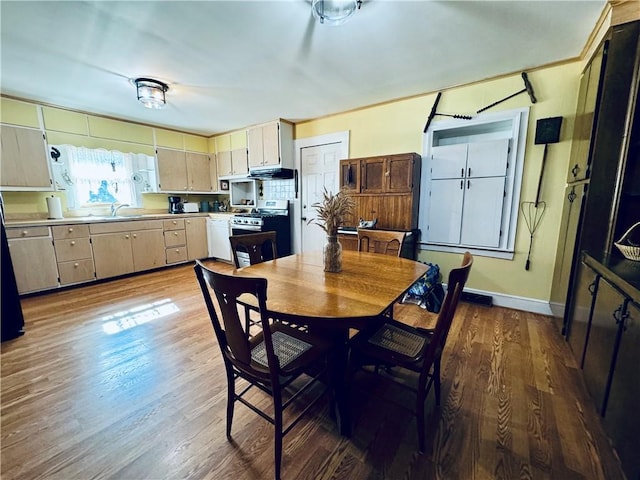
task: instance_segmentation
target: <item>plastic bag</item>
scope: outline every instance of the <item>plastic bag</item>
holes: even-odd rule
[[[409,303],[414,304],[431,312],[438,313],[440,309],[445,296],[444,289],[441,282],[442,278],[438,264],[433,264],[426,262],[422,262],[429,266],[428,271],[410,287],[401,300],[401,303]]]

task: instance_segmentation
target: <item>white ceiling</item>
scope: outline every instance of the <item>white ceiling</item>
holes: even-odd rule
[[[537,1],[422,1],[366,0],[351,21],[337,28],[315,23],[307,0],[255,1],[97,1],[0,1],[1,24],[0,92],[49,104],[206,135],[228,131],[279,118],[300,121],[485,79],[579,56],[607,0]],[[148,75],[170,84],[165,110],[149,110],[140,105],[129,79]]]

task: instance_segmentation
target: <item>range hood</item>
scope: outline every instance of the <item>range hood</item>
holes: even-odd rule
[[[253,179],[265,180],[276,179],[294,179],[294,170],[286,168],[274,167],[276,168],[271,168],[250,170],[248,178]]]

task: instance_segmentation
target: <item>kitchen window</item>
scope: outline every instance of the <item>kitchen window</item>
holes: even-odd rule
[[[509,259],[513,258],[528,117],[528,108],[482,115],[470,121],[460,120],[435,123],[424,136],[424,147],[419,226],[421,230],[421,249],[426,250],[457,252],[471,250],[473,254]]]
[[[70,209],[101,207],[108,206],[113,203],[120,204],[128,204],[132,207],[142,207],[142,193],[150,192],[155,182],[154,158],[148,155],[65,145],[52,145],[51,150],[52,168],[56,190],[67,191],[67,204]]]

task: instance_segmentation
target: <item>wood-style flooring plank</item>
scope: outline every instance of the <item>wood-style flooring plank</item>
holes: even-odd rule
[[[273,478],[273,427],[241,405],[236,405],[231,442],[226,439],[226,380],[223,363],[191,265],[186,265],[21,299],[26,321],[26,335],[1,345],[0,474],[3,480],[136,479],[207,479],[260,480]],[[282,479],[320,480],[341,479],[467,480],[472,479],[620,479],[622,473],[568,347],[558,333],[551,318],[530,313],[461,303],[452,327],[442,361],[442,405],[437,409],[432,393],[427,400],[426,453],[418,454],[413,395],[377,376],[359,372],[350,381],[353,430],[351,438],[340,437],[326,397],[284,438]],[[432,326],[435,316],[413,305],[397,305],[393,310],[409,325]],[[231,267],[225,263],[207,262],[213,268],[227,272]],[[251,395],[268,407],[270,401],[257,391]]]

